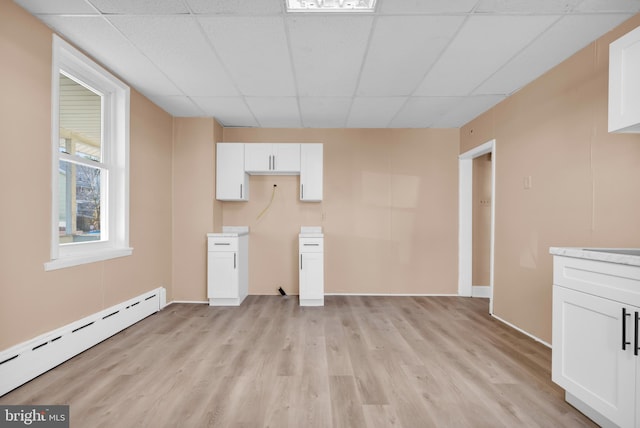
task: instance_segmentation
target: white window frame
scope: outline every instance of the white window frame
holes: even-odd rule
[[[52,270],[131,255],[133,250],[129,245],[129,132],[130,88],[124,83],[59,37],[54,34],[52,48],[52,117],[51,135],[52,145],[52,168],[51,183],[52,187],[51,232],[51,260],[45,263],[45,270]],[[101,183],[104,188],[106,209],[101,209],[102,222],[105,227],[105,237],[100,241],[64,244],[59,243],[59,162],[65,155],[59,152],[59,78],[61,71],[103,95],[103,157],[102,162],[108,166],[108,173]]]

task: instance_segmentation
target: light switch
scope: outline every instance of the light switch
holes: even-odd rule
[[[528,190],[532,188],[532,176],[525,176],[523,180],[523,185],[524,189]]]

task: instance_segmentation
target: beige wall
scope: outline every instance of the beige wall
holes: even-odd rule
[[[4,349],[159,286],[171,287],[171,117],[133,90],[131,95],[130,226],[130,242],[135,252],[129,257],[48,272],[44,272],[44,263],[49,260],[50,247],[51,173],[51,30],[10,1],[0,1],[0,107],[1,140],[3,164],[0,173],[2,203],[0,222],[2,240],[0,246],[0,349]]]
[[[224,128],[224,140],[231,142],[320,142],[324,144],[324,200],[320,203],[303,203],[298,201],[298,177],[270,176],[253,176],[250,180],[250,202],[223,202],[223,221],[225,225],[250,225],[250,294],[274,294],[280,285],[291,294],[298,293],[297,264],[297,236],[300,226],[322,226],[325,233],[325,291],[329,293],[434,293],[455,294],[457,290],[457,163],[459,130],[307,129],[256,129]],[[273,184],[277,184],[276,196],[270,209],[258,221],[257,216],[268,205],[273,189]]]
[[[490,286],[490,281],[491,215],[491,201],[492,197],[491,180],[491,154],[487,154],[473,159],[473,183],[472,208],[473,212],[472,243],[473,249],[472,260],[473,264],[472,269],[472,284],[475,286]]]
[[[552,258],[548,252],[550,246],[584,246],[639,247],[640,236],[640,135],[608,134],[607,129],[608,43],[640,24],[639,14],[618,28],[588,46],[540,78],[465,126],[461,130],[461,153],[491,139],[496,138],[496,208],[494,300],[494,314],[546,341],[551,342],[552,278]],[[523,179],[532,176],[532,189],[524,190]]]
[[[222,204],[215,200],[215,143],[222,137],[222,127],[212,118],[175,118],[174,122],[173,151],[173,276],[174,292],[171,300],[186,301],[206,301],[206,234],[221,231]]]

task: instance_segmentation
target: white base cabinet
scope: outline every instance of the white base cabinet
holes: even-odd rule
[[[324,242],[322,234],[301,234],[299,236],[299,302],[300,306],[324,306]]]
[[[640,415],[638,411],[640,399],[640,357],[638,353],[638,321],[640,306],[634,306],[638,301],[640,290],[640,267],[567,257],[554,256],[552,380],[566,390],[566,400],[602,426],[640,428]]]
[[[208,248],[207,295],[210,306],[239,306],[248,294],[248,228],[234,228],[232,232],[227,231],[220,234],[208,234]]]

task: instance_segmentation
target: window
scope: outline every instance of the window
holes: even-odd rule
[[[128,240],[129,92],[129,87],[60,38],[54,36],[53,45],[52,90],[52,212],[51,261],[45,264],[45,269],[50,270],[119,257],[132,254]]]

